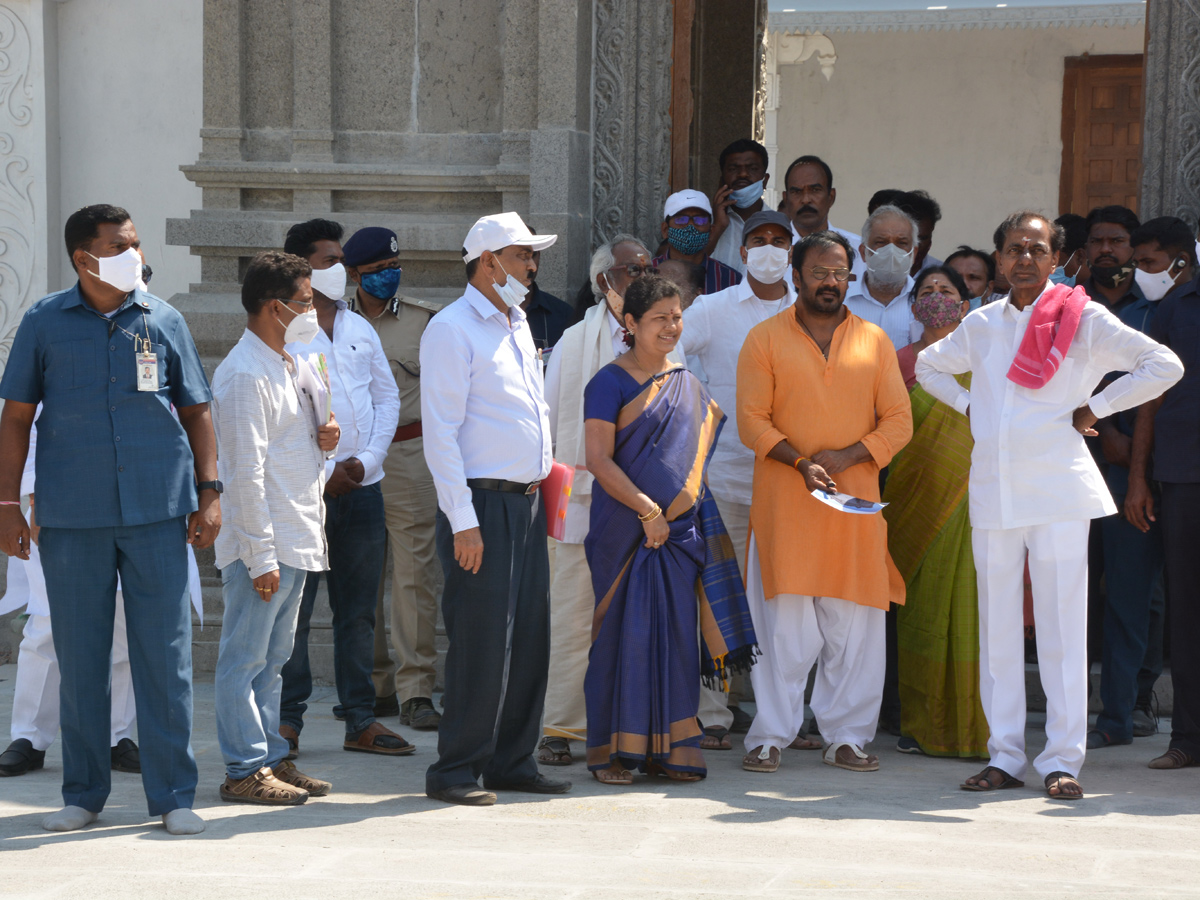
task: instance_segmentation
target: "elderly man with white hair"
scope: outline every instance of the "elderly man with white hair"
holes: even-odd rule
[[[865,276],[849,285],[844,304],[855,315],[883,329],[897,350],[920,338],[922,328],[911,312],[911,295],[913,280],[909,273],[914,261],[918,239],[918,225],[912,217],[896,206],[888,204],[878,207],[865,221],[862,232],[862,244],[857,248],[866,268]]]
[[[597,304],[586,311],[583,320],[566,330],[551,355],[546,374],[545,392],[556,461],[576,467],[562,541],[550,540],[551,569],[550,606],[551,647],[542,736],[537,759],[543,765],[564,766],[573,761],[569,742],[586,739],[586,713],[583,689],[589,654],[595,598],[583,542],[588,533],[593,476],[585,467],[583,389],[599,370],[629,349],[620,319],[625,291],[635,279],[655,271],[650,252],[638,238],[622,233],[597,249],[590,262],[589,279]],[[682,345],[670,357],[683,365]]]

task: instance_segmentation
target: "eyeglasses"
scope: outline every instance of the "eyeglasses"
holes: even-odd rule
[[[652,264],[643,265],[635,264],[613,266],[607,271],[614,272],[622,270],[632,279],[636,279],[646,275],[657,275],[659,271],[658,267]]]
[[[312,302],[301,304],[301,301],[297,301],[283,298],[275,298],[280,302],[290,306],[295,305],[300,305],[303,313],[310,311],[314,308]]]
[[[669,218],[671,224],[678,227],[682,227],[692,223],[699,227],[703,227],[709,225],[712,221],[712,215],[679,215]]]
[[[831,273],[837,282],[842,283],[847,282],[852,270],[844,267],[832,268],[821,266],[813,266],[808,269],[813,277],[820,281],[825,280]]]

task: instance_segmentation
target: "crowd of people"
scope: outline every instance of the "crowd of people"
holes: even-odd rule
[[[1200,764],[1200,673],[1188,647],[1200,631],[1195,545],[1200,531],[1200,283],[1195,235],[1183,221],[1105,205],[1082,217],[1017,211],[996,226],[993,249],[961,246],[943,262],[928,255],[941,209],[926,191],[878,190],[858,234],[831,226],[835,176],[825,160],[801,155],[786,170],[780,208],[766,208],[767,150],[747,138],[724,149],[716,195],[685,189],[666,198],[657,248],[624,233],[598,247],[573,307],[537,287],[538,260],[557,243],[511,212],[481,217],[463,238],[466,290],[445,306],[403,295],[397,234],[315,218],[292,226],[282,249],[257,254],[241,279],[246,330],[208,382],[182,315],[151,293],[134,222],[119,206],[88,206],[69,217],[64,237],[79,282],[34,304],[21,322],[0,385],[0,548],[10,556],[8,607],[29,604],[3,776],[39,769],[57,730],[63,734],[63,807],[43,823],[52,832],[86,827],[104,809],[113,770],[141,772],[150,811],[174,834],[196,834],[189,597],[202,615],[192,548],[214,547],[225,601],[214,694],[224,801],[296,806],[333,788],[297,765],[311,685],[309,627],[323,577],[332,614],[335,682],[346,751],[405,757],[417,748],[381,720],[439,732],[425,792],[436,801],[486,807],[503,791],[560,794],[572,785],[541,770],[582,761],[602,785],[632,785],[636,773],[690,783],[706,777],[705,752],[728,751],[743,733],[746,772],[777,773],[787,750],[820,750],[824,764],[858,773],[879,770],[883,733],[901,752],[988,760],[961,788],[981,792],[1022,786],[1026,774],[1024,664],[1035,653],[1047,703],[1045,748],[1032,764],[1050,798],[1079,800],[1084,753],[1155,733],[1154,693],[1168,635],[1174,691],[1170,748],[1148,765],[1173,770]],[[434,704],[438,593],[448,641],[441,711]],[[1094,661],[1103,709],[1090,730],[1087,709]]]

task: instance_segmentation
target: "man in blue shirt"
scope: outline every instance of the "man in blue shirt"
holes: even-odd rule
[[[150,815],[161,815],[168,832],[198,834],[205,825],[191,810],[198,775],[190,744],[192,716],[191,636],[186,545],[211,546],[221,525],[215,439],[208,406],[212,395],[183,315],[143,289],[140,241],[127,211],[102,203],[72,213],[65,226],[67,250],[80,280],[73,287],[41,299],[26,313],[17,332],[0,385],[5,404],[0,421],[0,550],[23,559],[29,556],[30,529],[18,506],[19,482],[36,407],[42,403],[36,454],[37,519],[55,646],[60,663],[65,807],[43,821],[47,831],[79,829],[95,820],[109,795],[109,667],[117,575],[122,581],[141,746],[142,774]]]

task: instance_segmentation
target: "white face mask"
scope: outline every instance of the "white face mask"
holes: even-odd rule
[[[759,282],[765,284],[773,284],[783,279],[789,267],[789,252],[787,248],[770,245],[764,245],[746,249],[746,263],[747,271]]]
[[[494,283],[493,287],[503,302],[510,308],[518,306],[524,301],[529,289],[512,275],[507,273],[497,259],[497,264],[506,275],[506,282],[498,284]]]
[[[143,261],[138,251],[131,247],[120,254],[110,257],[97,257],[89,253],[87,254],[98,262],[98,279],[128,294],[141,284],[142,269]]]
[[[308,344],[315,338],[319,330],[317,315],[315,309],[302,314],[296,313],[291,321],[286,327],[284,335],[284,342]]]
[[[347,273],[344,265],[340,262],[328,268],[319,270],[314,269],[311,274],[310,282],[313,290],[332,300],[340,300],[344,297],[347,280]]]
[[[1178,274],[1172,275],[1171,270],[1175,264],[1175,260],[1168,268],[1159,273],[1147,273],[1135,268],[1134,275],[1134,280],[1148,301],[1156,302],[1160,300],[1175,287]]]
[[[879,285],[891,287],[904,284],[909,274],[915,254],[915,248],[906,252],[896,245],[889,243],[878,250],[866,249],[866,266],[872,281]]]

